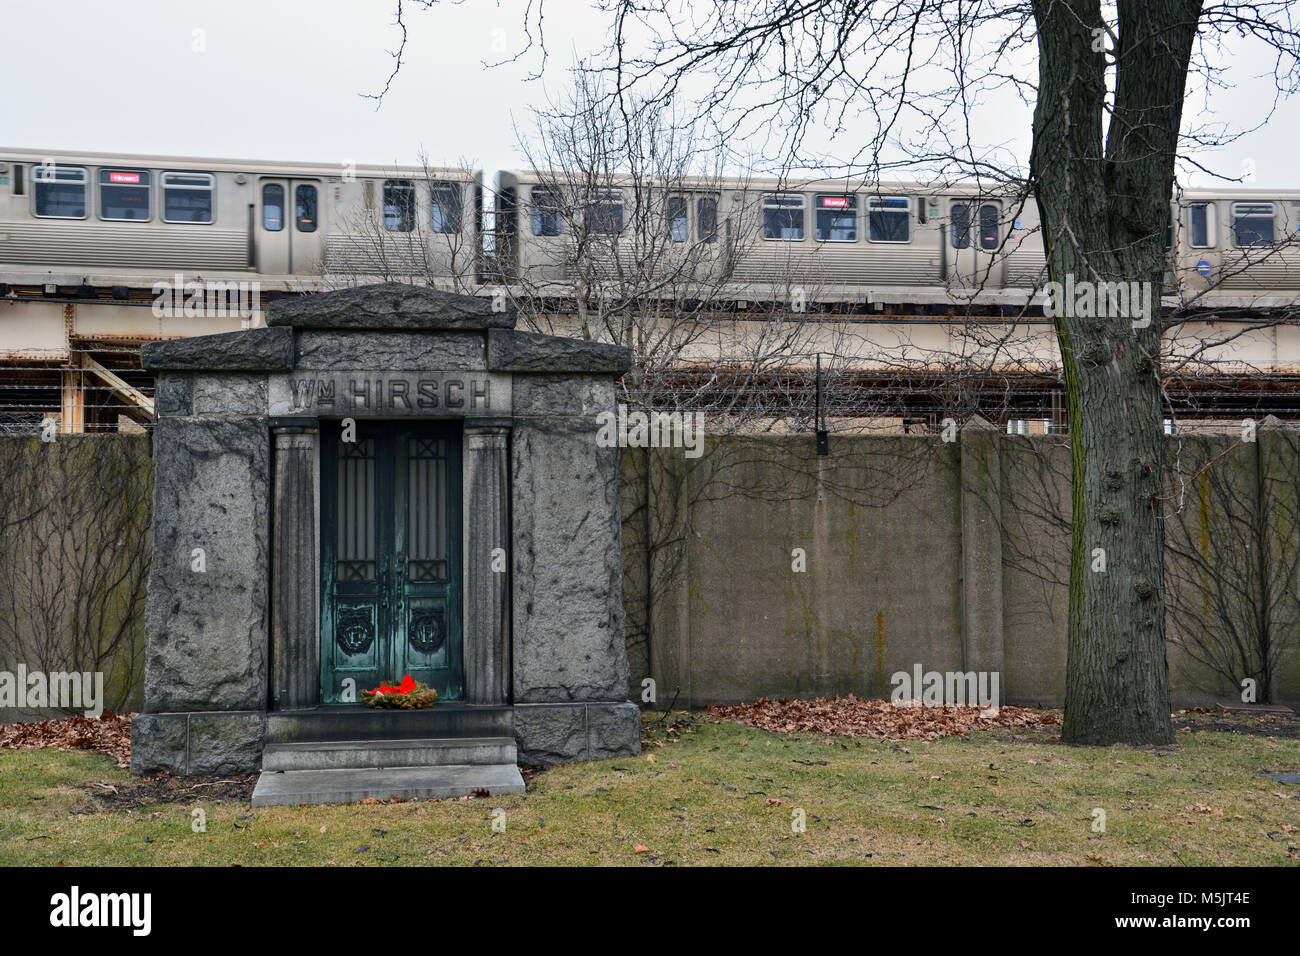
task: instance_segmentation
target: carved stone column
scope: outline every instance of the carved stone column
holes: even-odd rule
[[[320,665],[319,576],[319,430],[314,426],[272,427],[274,452],[272,531],[272,602],[270,622],[272,708],[280,710],[313,707],[319,704]]]
[[[510,649],[509,610],[510,582],[510,508],[508,447],[510,428],[502,423],[481,420],[465,423],[463,459],[463,556],[464,578],[463,622],[465,685],[465,702],[472,704],[503,704],[509,702]]]

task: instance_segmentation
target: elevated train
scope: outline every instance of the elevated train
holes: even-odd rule
[[[180,271],[188,277],[257,280],[264,291],[295,293],[379,275],[419,277],[446,288],[487,295],[504,285],[560,297],[575,283],[574,229],[602,238],[607,257],[617,257],[621,237],[637,223],[639,189],[616,178],[585,193],[578,210],[562,196],[564,177],[524,170],[498,173],[493,206],[495,229],[484,234],[484,176],[472,170],[266,162],[0,148],[0,295],[141,288]],[[719,276],[709,294],[732,301],[763,300],[780,287],[799,283],[814,301],[876,306],[1022,305],[1045,280],[1043,247],[1035,207],[965,186],[931,189],[904,183],[690,179],[672,183],[651,199],[669,245],[696,251],[697,282]],[[1206,307],[1267,308],[1295,303],[1300,286],[1300,190],[1183,190],[1172,203],[1169,229],[1170,267],[1164,291]]]

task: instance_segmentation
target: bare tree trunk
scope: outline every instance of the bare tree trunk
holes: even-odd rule
[[[1032,168],[1047,246],[1050,277],[1062,290],[1055,318],[1067,387],[1072,457],[1073,505],[1064,740],[1076,743],[1167,743],[1173,739],[1165,642],[1164,533],[1160,491],[1163,477],[1160,292],[1165,263],[1164,239],[1186,76],[1201,0],[1132,0],[1120,3],[1114,103],[1103,147],[1106,82],[1105,25],[1098,0],[1034,0],[1040,47],[1040,88],[1035,112]],[[1147,316],[1101,304],[1098,291],[1138,282],[1151,293]],[[1069,301],[1069,288],[1093,288],[1095,307]]]

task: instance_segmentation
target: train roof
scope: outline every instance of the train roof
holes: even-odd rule
[[[1183,188],[1179,194],[1182,201],[1205,201],[1217,199],[1230,199],[1234,201],[1288,201],[1300,203],[1300,189],[1263,189],[1256,187],[1225,186],[1213,188]]]
[[[11,162],[36,163],[49,159],[68,164],[93,166],[120,165],[200,170],[210,172],[299,174],[325,178],[340,176],[345,167],[343,162],[332,163],[254,160],[224,158],[117,153],[74,150],[31,149],[16,147],[0,147],[0,161]],[[455,167],[362,164],[358,163],[347,170],[360,177],[382,177],[396,174],[420,178],[427,174],[449,179],[475,180],[481,177],[481,170]]]
[[[978,184],[970,182],[879,181],[862,178],[806,178],[763,176],[742,177],[730,176],[707,177],[683,176],[660,180],[650,176],[649,185],[665,184],[671,188],[685,190],[725,189],[759,191],[798,190],[855,191],[887,193],[938,195],[981,195],[993,197],[1015,195],[1015,185],[1003,183]],[[1184,188],[1178,193],[1184,201],[1227,199],[1235,201],[1300,201],[1300,189],[1262,189],[1258,187],[1225,186],[1209,188]],[[515,169],[502,171],[501,175],[525,186],[577,180],[574,174]],[[616,173],[603,180],[601,186],[630,186],[635,180],[631,174]]]

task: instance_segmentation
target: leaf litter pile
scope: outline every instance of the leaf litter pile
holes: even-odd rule
[[[929,740],[994,728],[1030,728],[1055,726],[1061,722],[1061,713],[1002,705],[996,712],[976,706],[922,706],[919,701],[895,704],[888,700],[864,699],[849,695],[801,700],[759,698],[754,703],[730,706],[714,705],[707,708],[708,715],[714,719],[737,722],[758,729],[785,734],[805,732],[828,736],[871,737],[885,739]]]
[[[48,748],[67,751],[82,750],[104,754],[115,760],[119,767],[128,768],[130,763],[130,724],[132,715],[119,714],[105,710],[97,719],[78,715],[66,718],[27,723],[0,724],[0,749],[31,749]]]

